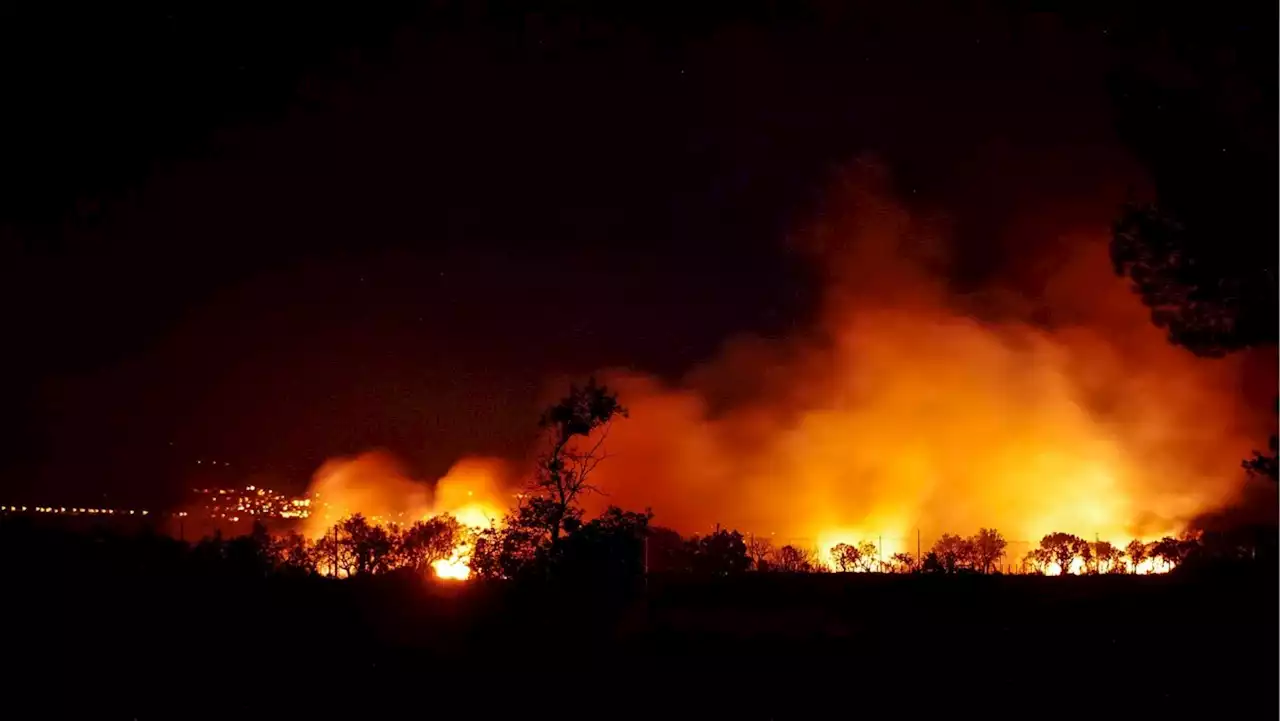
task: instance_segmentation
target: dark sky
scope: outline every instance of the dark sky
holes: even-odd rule
[[[266,472],[298,487],[325,457],[383,446],[406,458],[418,474],[437,473],[463,453],[511,453],[525,444],[549,377],[620,365],[674,377],[738,332],[780,334],[805,321],[818,290],[785,242],[841,165],[870,152],[890,166],[903,197],[950,217],[971,278],[998,267],[1018,218],[1113,202],[1142,177],[1115,136],[1106,80],[1116,65],[1144,57],[1158,35],[1130,17],[1029,15],[981,5],[878,3],[861,11],[814,5],[729,3],[696,15],[657,4],[620,5],[607,16],[565,3],[536,13],[444,3],[376,11],[357,5],[328,14],[306,3],[231,3],[91,10],[44,4],[0,18],[6,79],[0,241],[7,371],[0,387],[7,423],[0,490],[16,499],[168,498],[189,484],[197,458],[230,462],[235,473]]]

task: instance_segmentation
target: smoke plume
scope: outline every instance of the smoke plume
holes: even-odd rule
[[[821,271],[826,295],[813,326],[784,339],[738,338],[676,385],[630,371],[603,374],[632,413],[613,425],[606,447],[612,457],[598,467],[592,481],[605,493],[587,499],[591,511],[608,504],[655,510],[655,522],[685,533],[709,532],[716,524],[813,548],[871,539],[888,554],[929,543],[943,532],[970,534],[980,527],[997,528],[1016,546],[1057,530],[1117,542],[1177,533],[1198,516],[1232,505],[1246,486],[1239,460],[1259,443],[1260,418],[1242,390],[1247,354],[1207,361],[1168,344],[1124,281],[1111,275],[1104,229],[1061,238],[1049,263],[1032,266],[1031,283],[984,283],[959,294],[953,282],[956,259],[941,225],[916,217],[890,197],[882,172],[865,165],[847,175],[798,243]],[[474,507],[491,516],[511,504],[511,476],[499,460],[463,460],[433,487],[410,479],[387,455],[368,454],[329,462],[317,474],[311,490],[343,510],[396,519]],[[316,530],[334,520],[315,514]]]
[[[1036,296],[993,284],[960,296],[948,283],[949,251],[943,231],[913,216],[889,197],[881,174],[865,167],[846,177],[801,243],[825,273],[826,291],[822,314],[811,330],[781,341],[737,338],[723,353],[673,386],[634,372],[608,373],[632,417],[615,424],[607,441],[611,458],[598,468],[596,479],[607,494],[592,503],[654,508],[657,523],[686,532],[706,532],[716,524],[824,548],[837,541],[882,540],[885,553],[915,548],[918,528],[926,545],[943,532],[970,533],[994,526],[1014,541],[1033,541],[1053,530],[1116,541],[1177,533],[1200,513],[1234,503],[1245,483],[1239,461],[1257,441],[1257,420],[1240,390],[1244,356],[1207,361],[1168,344],[1124,282],[1109,272],[1105,232],[1062,239],[1067,254],[1050,266]]]
[[[358,512],[377,522],[409,525],[416,521],[443,513],[452,514],[467,526],[484,527],[501,518],[508,504],[508,495],[503,489],[513,484],[508,466],[503,460],[488,458],[465,458],[454,464],[444,476],[432,483],[412,479],[393,456],[383,451],[372,451],[348,458],[329,459],[314,475],[307,492],[312,498],[311,513],[303,527],[303,533],[310,538],[320,538],[336,521]]]

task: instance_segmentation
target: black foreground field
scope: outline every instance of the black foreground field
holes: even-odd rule
[[[139,569],[64,574],[28,566],[12,573],[5,583],[10,622],[5,645],[15,698],[31,699],[39,716],[66,707],[98,717],[505,717],[842,718],[970,712],[1027,718],[1085,713],[1102,718],[1275,718],[1277,713],[1277,587],[1275,575],[1258,569],[1148,577],[941,577],[846,574],[751,574],[729,579],[651,578],[645,589],[611,590],[430,582],[404,573],[338,583],[322,579],[254,579],[154,573]]]

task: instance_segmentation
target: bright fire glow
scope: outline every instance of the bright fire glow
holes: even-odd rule
[[[353,457],[329,460],[317,472],[307,493],[316,500],[304,524],[303,534],[312,539],[320,538],[342,519],[359,512],[375,523],[408,526],[415,522],[448,513],[463,525],[475,530],[489,528],[505,515],[507,506],[502,489],[508,482],[507,464],[497,459],[469,458],[456,463],[445,476],[430,484],[412,479],[390,455],[378,451]],[[458,547],[451,559],[435,561],[432,565],[434,574],[443,579],[464,580],[470,576],[470,546]]]
[[[632,412],[609,431],[607,460],[591,478],[606,494],[584,498],[591,514],[608,504],[656,511],[655,523],[688,534],[719,525],[817,551],[825,561],[836,543],[877,543],[879,559],[929,549],[943,532],[969,536],[982,527],[998,529],[1009,543],[1003,564],[1013,571],[1047,533],[1064,532],[1122,547],[1129,541],[1178,534],[1198,515],[1232,504],[1242,488],[1240,461],[1266,434],[1274,388],[1247,388],[1245,373],[1257,357],[1246,352],[1207,361],[1169,344],[1125,281],[1112,276],[1106,252],[1105,224],[1115,208],[1110,200],[1082,235],[1070,227],[1039,230],[1047,237],[1019,238],[1019,248],[1051,248],[1052,259],[1022,257],[1010,262],[1009,285],[989,281],[960,295],[948,281],[948,249],[940,233],[886,197],[884,181],[871,172],[849,179],[804,239],[826,277],[823,309],[813,327],[783,339],[739,338],[676,384],[627,371],[602,374]],[[399,523],[447,511],[469,525],[489,525],[510,506],[511,478],[501,461],[464,458],[433,489],[412,479],[387,455],[369,454],[329,462],[316,474],[308,533],[313,538],[350,512]],[[461,556],[435,566],[440,577],[464,577],[470,572]],[[1170,570],[1145,559],[1138,574]],[[1270,381],[1274,383],[1274,354],[1268,356]]]
[[[885,561],[896,551],[915,552],[918,531],[925,553],[943,532],[969,536],[982,527],[998,529],[1009,542],[1005,563],[1014,566],[1048,533],[1060,531],[1116,544],[1180,533],[1196,515],[1233,503],[1244,481],[1239,460],[1265,440],[1274,389],[1242,391],[1249,354],[1204,360],[1169,344],[1124,280],[1113,277],[1106,253],[1105,213],[1100,233],[1080,235],[1053,228],[1061,240],[1024,238],[1021,247],[1060,249],[1050,264],[1025,257],[1008,288],[994,283],[961,296],[946,282],[946,248],[938,233],[887,198],[874,179],[856,178],[834,199],[821,224],[805,236],[827,278],[824,308],[815,327],[783,339],[738,338],[717,357],[674,384],[627,371],[604,376],[630,410],[630,418],[613,425],[608,438],[609,455],[592,480],[609,494],[591,499],[594,511],[605,504],[655,509],[655,523],[688,533],[718,524],[826,553],[836,542],[883,541]]]
[[[470,576],[471,570],[465,559],[460,561],[456,555],[455,557],[447,560],[439,560],[432,563],[432,567],[433,571],[438,578],[450,580],[467,580]]]

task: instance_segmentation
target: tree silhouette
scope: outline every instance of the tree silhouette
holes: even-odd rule
[[[971,537],[968,541],[974,568],[984,573],[989,573],[995,564],[1004,556],[1007,542],[999,532],[993,529],[982,528],[975,536]]]
[[[305,575],[315,571],[316,561],[312,545],[300,533],[292,532],[273,538],[270,551],[275,569],[287,575]]]
[[[668,528],[649,526],[647,555],[648,565],[650,573],[673,572],[692,572],[690,554],[685,540],[678,532]]]
[[[931,552],[936,558],[942,569],[946,573],[954,573],[958,570],[971,564],[973,553],[973,547],[970,541],[957,535],[944,533],[933,546]]]
[[[1252,458],[1242,461],[1242,467],[1252,476],[1268,479],[1275,483],[1279,478],[1280,468],[1278,464],[1278,451],[1280,451],[1280,437],[1273,433],[1269,439],[1268,445],[1269,451],[1265,453],[1254,450]]]
[[[915,570],[916,560],[911,554],[904,552],[896,552],[891,557],[894,571],[900,573],[910,573]]]
[[[1167,536],[1153,543],[1148,552],[1148,554],[1151,558],[1160,560],[1166,570],[1170,570],[1177,566],[1182,558],[1182,550],[1177,540],[1171,537]]]
[[[936,552],[931,550],[924,557],[920,565],[922,573],[929,574],[939,574],[947,572],[943,563]]]
[[[1053,562],[1050,552],[1043,548],[1036,548],[1029,551],[1023,559],[1024,564],[1032,569],[1034,573],[1041,574],[1046,573]]]
[[[876,544],[869,541],[864,541],[858,544],[858,552],[859,556],[857,564],[860,571],[867,572],[878,570],[879,562],[879,553]]]
[[[370,523],[362,514],[357,513],[339,523],[340,529],[347,539],[354,557],[354,569],[356,573],[372,574],[389,570],[395,565],[396,541],[393,534],[394,530],[380,525]]]
[[[1111,253],[1116,273],[1130,278],[1136,291],[1151,310],[1152,321],[1167,332],[1170,341],[1200,355],[1215,357],[1238,349],[1276,343],[1276,285],[1274,261],[1250,263],[1242,258],[1225,257],[1211,247],[1224,230],[1213,226],[1209,232],[1183,221],[1176,210],[1153,204],[1137,204],[1127,207],[1115,225]],[[1223,218],[1236,214],[1234,208],[1221,208]],[[1197,222],[1212,226],[1216,218],[1204,217]]]
[[[852,572],[856,570],[860,567],[862,559],[862,554],[859,548],[846,543],[839,543],[832,548],[830,553],[835,569],[841,572]]]
[[[1119,135],[1154,180],[1154,199],[1127,204],[1114,225],[1110,252],[1115,271],[1129,280],[1151,312],[1152,321],[1166,332],[1169,340],[1199,355],[1215,357],[1246,348],[1275,345],[1279,339],[1274,201],[1270,188],[1274,175],[1276,108],[1271,51],[1251,47],[1258,38],[1237,31],[1227,38],[1216,38],[1217,52],[1231,55],[1233,62],[1220,63],[1213,52],[1182,54],[1171,64],[1147,64],[1113,76],[1113,103]],[[1252,475],[1277,480],[1277,435],[1271,434],[1268,453],[1257,452],[1242,463]],[[1196,37],[1195,46],[1210,48],[1208,37]],[[1259,53],[1248,63],[1238,61],[1248,53]]]
[[[225,546],[225,558],[229,567],[236,572],[245,575],[266,576],[274,565],[272,553],[272,540],[265,526],[260,521],[255,521],[249,534],[236,537],[227,542]]]
[[[507,515],[501,527],[488,529],[477,535],[472,552],[472,571],[482,576],[509,578],[523,575],[538,568],[547,573],[555,573],[557,567],[564,568],[560,560],[562,540],[582,528],[582,509],[576,504],[582,495],[596,490],[589,482],[592,472],[605,457],[604,445],[612,419],[627,416],[627,410],[617,401],[617,395],[591,377],[585,386],[572,385],[566,396],[543,412],[538,423],[548,446],[537,460],[531,492],[523,497],[515,512]],[[591,533],[598,534],[602,529],[598,525]]]
[[[446,513],[423,521],[418,521],[406,528],[399,534],[400,562],[421,572],[426,572],[434,562],[451,558],[455,551],[463,540],[464,530],[461,524],[452,516]]]
[[[721,576],[732,575],[744,572],[750,568],[751,560],[747,554],[746,545],[740,532],[719,529],[705,536],[692,538],[687,543],[692,572],[706,576]]]
[[[1096,574],[1096,568],[1093,557],[1093,548],[1092,544],[1086,541],[1084,546],[1079,555],[1082,562],[1082,571],[1086,574]]]
[[[778,549],[774,558],[773,565],[777,570],[785,572],[812,572],[814,568],[814,561],[813,554],[805,550],[792,545],[786,545]]]
[[[346,535],[341,523],[334,525],[323,537],[317,540],[313,548],[313,553],[318,571],[334,578],[349,577],[355,574],[357,570],[357,560],[349,535]]]
[[[548,509],[552,504],[544,499],[534,499],[530,502],[522,502],[513,513],[507,515],[500,526],[482,530],[476,537],[472,551],[471,569],[477,576],[492,578],[516,578],[528,575],[535,571],[539,561],[545,561],[549,555],[549,537],[546,522]]]
[[[648,510],[643,513],[625,511],[611,505],[605,512],[565,536],[562,545],[562,552],[555,557],[557,575],[588,579],[595,584],[626,583],[641,578],[645,570],[644,545],[652,515]]]
[[[571,386],[568,395],[544,411],[539,423],[547,438],[548,449],[538,460],[534,481],[534,490],[541,504],[533,516],[545,524],[553,551],[566,527],[566,523],[573,526],[581,516],[574,513],[576,501],[581,494],[595,490],[588,482],[590,474],[606,456],[603,449],[610,424],[615,417],[626,417],[628,411],[618,402],[617,395],[591,377],[586,386]]]
[[[1078,558],[1084,557],[1089,551],[1089,545],[1085,540],[1075,535],[1060,532],[1056,532],[1044,536],[1040,542],[1040,548],[1044,553],[1044,558],[1058,566],[1062,575],[1069,574],[1073,563]]]
[[[1180,52],[1164,61],[1117,68],[1110,79],[1117,133],[1154,182],[1154,199],[1128,204],[1115,224],[1110,254],[1118,274],[1127,276],[1171,341],[1201,355],[1218,355],[1247,347],[1273,344],[1278,340],[1274,197],[1269,186],[1274,179],[1276,110],[1272,39],[1259,48],[1260,35],[1236,32],[1216,37],[1201,26],[1164,30],[1197,34],[1195,38],[1171,36],[1169,44],[1192,43],[1206,52]],[[1235,28],[1271,21],[1260,17],[1235,23]],[[1220,53],[1229,53],[1234,62],[1222,63]]]
[[[1092,567],[1091,572],[1100,574],[1113,573],[1124,568],[1122,562],[1123,552],[1108,541],[1098,541],[1089,544]]]
[[[759,537],[752,534],[746,541],[746,547],[747,553],[751,560],[754,569],[758,571],[765,571],[769,570],[769,560],[775,552],[771,539]]]
[[[1147,545],[1140,541],[1135,539],[1128,543],[1125,549],[1125,554],[1129,560],[1131,573],[1137,573],[1139,565],[1147,558]]]

